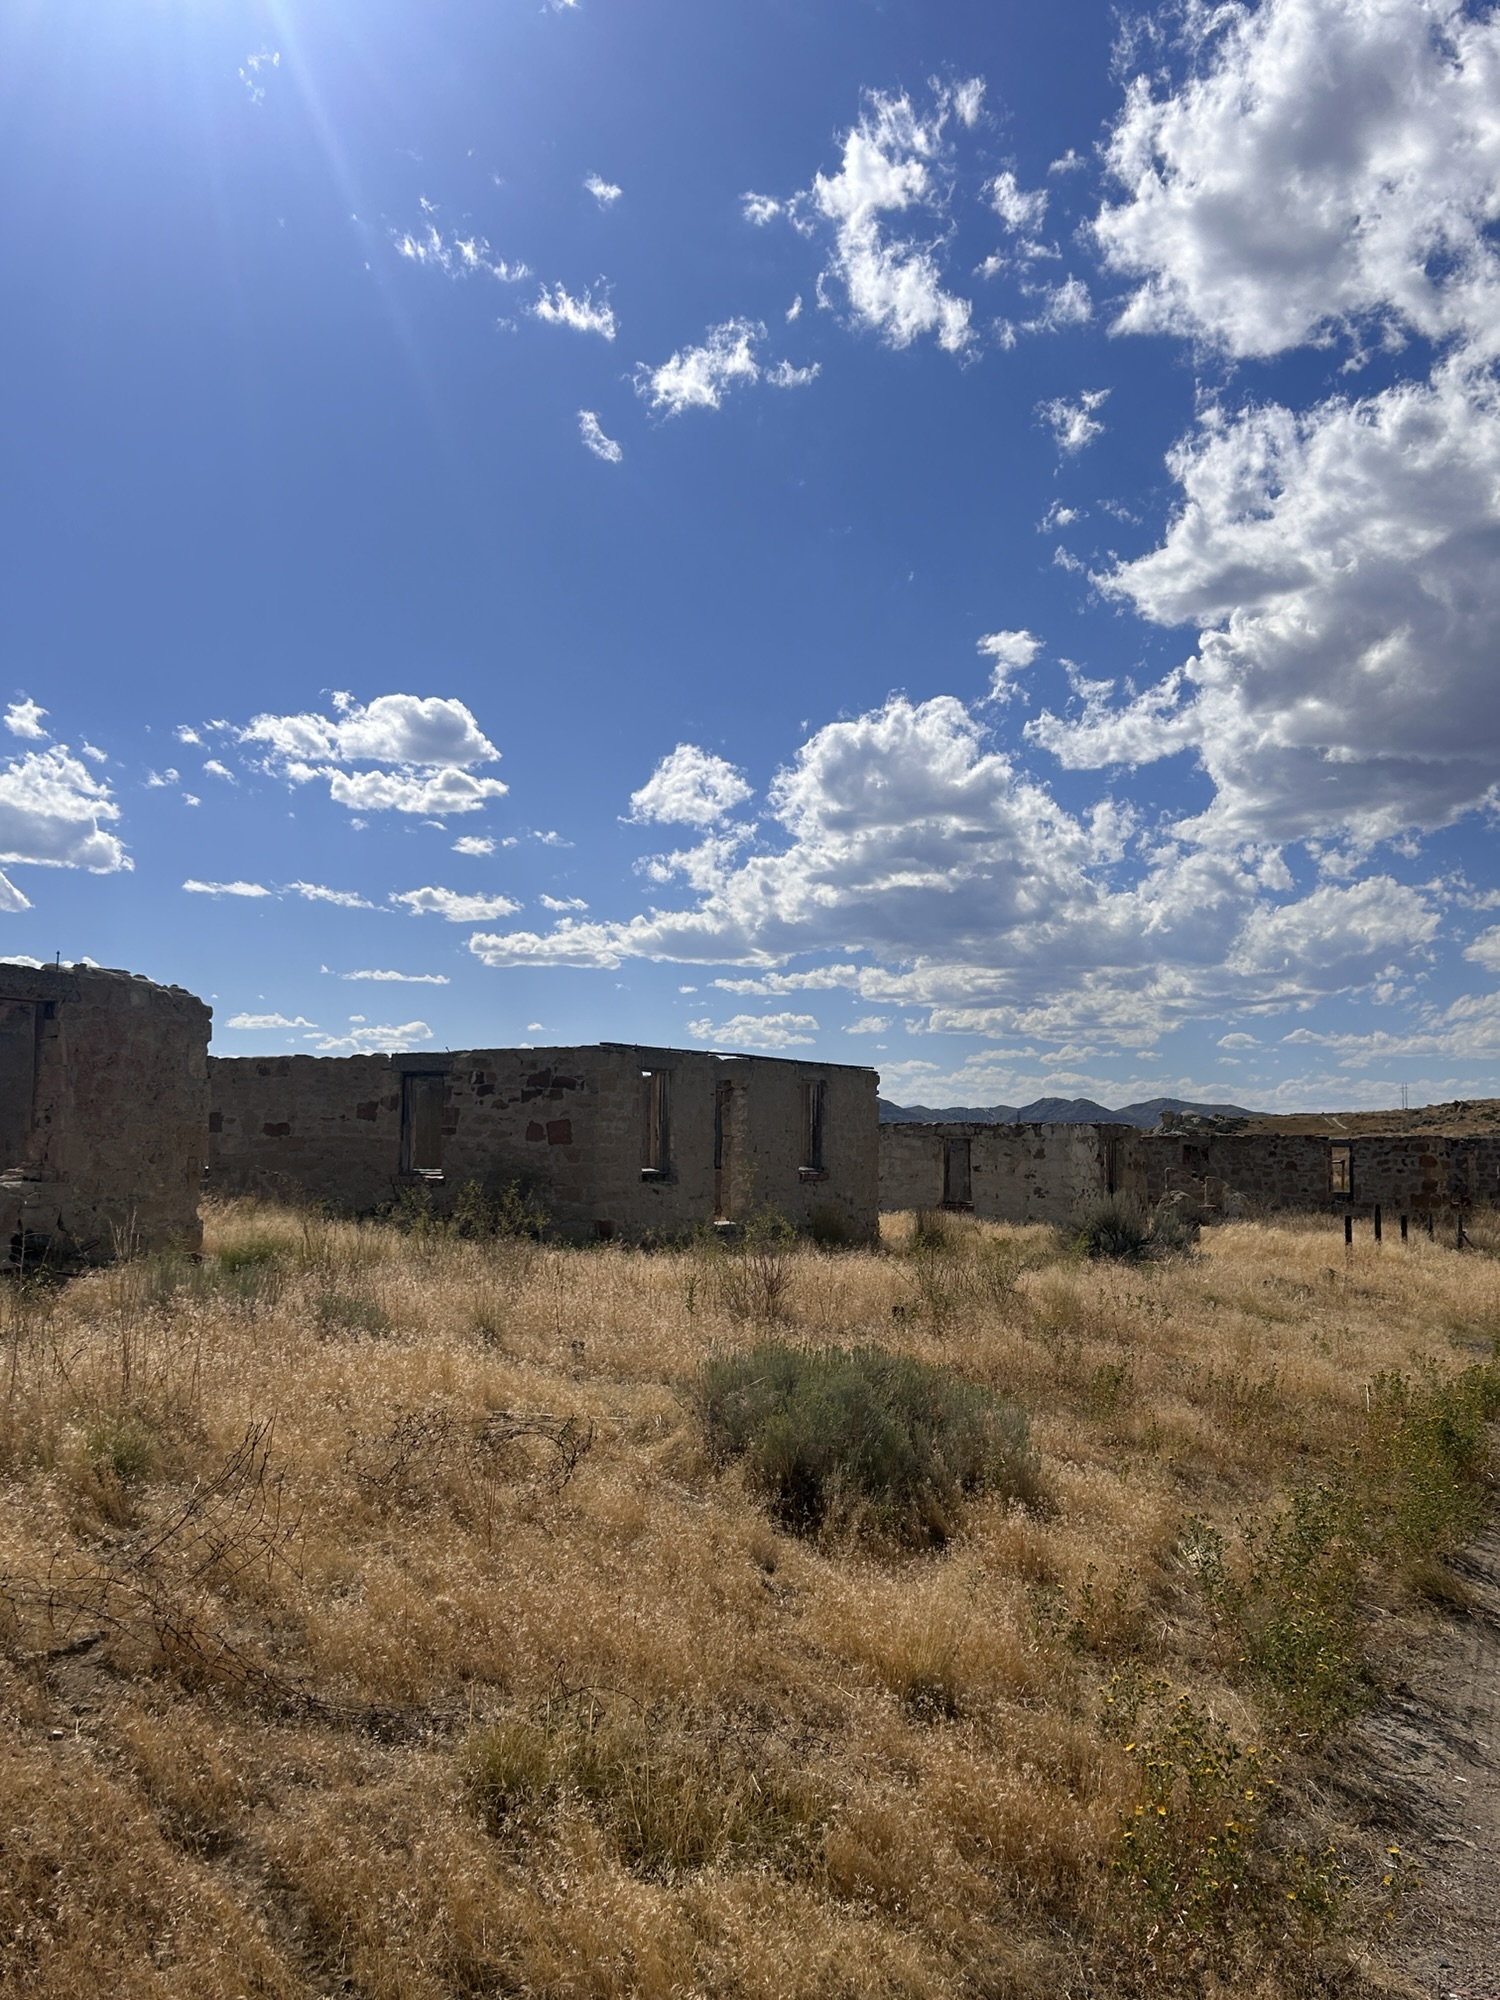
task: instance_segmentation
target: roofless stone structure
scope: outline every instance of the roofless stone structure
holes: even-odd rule
[[[107,1261],[123,1252],[179,1245],[194,1251],[201,1245],[200,1200],[208,1122],[207,1055],[211,1010],[189,992],[121,971],[92,967],[0,965],[0,1269],[25,1270],[42,1262],[63,1267]]]
[[[877,1078],[872,1068],[605,1042],[600,1045],[339,1057],[211,1058],[210,1185],[215,1191],[279,1193],[366,1213],[390,1203],[404,1187],[428,1188],[441,1207],[463,1183],[519,1181],[539,1194],[556,1229],[578,1239],[672,1238],[714,1221],[741,1222],[768,1208],[793,1225],[860,1242],[878,1233]]]

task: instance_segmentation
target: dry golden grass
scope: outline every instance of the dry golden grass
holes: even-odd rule
[[[757,1280],[708,1250],[652,1253],[404,1235],[242,1203],[212,1213],[204,1264],[138,1263],[0,1303],[0,1994],[36,1996],[599,1996],[921,1996],[1382,1990],[1367,1947],[1389,1898],[1358,1834],[1313,1809],[1306,1748],[1285,1732],[1276,1783],[1242,1782],[1277,1721],[1182,1553],[1189,1516],[1227,1536],[1326,1472],[1361,1436],[1372,1378],[1392,1369],[1441,1380],[1491,1351],[1500,1326],[1500,1262],[1427,1245],[1344,1248],[1328,1228],[1225,1225],[1189,1260],[1129,1267],[1077,1263],[1045,1231],[958,1229],[934,1247],[895,1217],[881,1252],[778,1251],[785,1338],[897,1347],[1002,1392],[1030,1413],[1046,1494],[1032,1511],[979,1498],[942,1552],[906,1556],[775,1532],[740,1480],[708,1459],[689,1388],[704,1353],[757,1340]],[[1217,1886],[1222,1813],[1233,1811],[1246,1888]],[[1122,1835],[1151,1812],[1155,1860],[1122,1866]],[[1374,1568],[1363,1588],[1399,1606],[1401,1575]]]

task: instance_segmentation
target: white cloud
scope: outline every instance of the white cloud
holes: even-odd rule
[[[1340,984],[1346,964],[1374,957],[1408,963],[1435,935],[1439,921],[1418,891],[1399,884],[1386,874],[1344,884],[1323,883],[1295,902],[1277,905],[1260,903],[1249,912],[1227,957],[1228,969],[1252,975],[1292,975],[1306,980],[1321,972],[1332,971]]]
[[[343,1036],[321,1035],[314,1040],[314,1052],[321,1054],[397,1053],[433,1039],[433,1032],[429,1025],[421,1020],[397,1025],[379,1025],[359,1023]]]
[[[1050,162],[1047,172],[1051,175],[1069,173],[1083,169],[1087,164],[1086,159],[1070,147],[1063,155]]]
[[[583,184],[586,191],[593,196],[601,208],[608,209],[621,197],[623,191],[620,185],[606,181],[598,173],[590,173],[585,179]]]
[[[265,101],[266,91],[263,75],[279,68],[281,58],[278,50],[262,48],[246,57],[243,64],[238,67],[238,75],[252,104],[259,105]]]
[[[579,332],[597,333],[609,342],[616,338],[617,324],[613,310],[606,300],[595,303],[591,287],[576,298],[569,294],[560,282],[549,288],[544,286],[530,310],[533,315],[548,324],[564,326]]]
[[[335,889],[322,885],[301,881],[293,881],[284,885],[284,892],[297,895],[306,900],[350,908],[371,909],[379,907],[356,892]]]
[[[690,908],[642,912],[623,922],[560,923],[553,933],[476,934],[469,948],[487,964],[613,967],[631,958],[746,967],[749,983],[727,982],[732,991],[769,995],[837,986],[871,1007],[917,1009],[917,1023],[944,1031],[1140,1049],[1171,1025],[1232,1007],[1307,1005],[1322,995],[1375,986],[1394,962],[1410,964],[1435,935],[1436,919],[1423,894],[1382,875],[1296,894],[1274,848],[1203,852],[1156,838],[1122,887],[1113,882],[1139,832],[1130,808],[1102,798],[1087,813],[1070,813],[988,742],[973,715],[950,696],[915,704],[897,696],[878,710],[816,730],[770,787],[770,811],[784,838],[780,852],[715,837],[673,861],[697,894]],[[804,969],[787,962],[812,955],[827,961]]]
[[[1026,629],[998,631],[979,637],[976,650],[993,662],[989,699],[1007,701],[1012,693],[1011,677],[1033,663],[1041,649],[1041,641]]]
[[[470,710],[460,701],[394,694],[378,697],[363,707],[346,695],[334,696],[335,718],[318,714],[258,715],[240,734],[242,740],[265,742],[288,758],[325,758],[340,762],[373,761],[432,766],[463,766],[492,760],[500,754],[479,728]]]
[[[859,121],[844,136],[841,166],[834,175],[817,174],[805,202],[834,229],[828,276],[843,286],[854,323],[877,332],[892,346],[903,347],[929,333],[949,352],[960,352],[971,343],[970,302],[944,289],[936,244],[889,236],[882,218],[916,209],[938,216],[947,202],[947,152],[942,134],[951,111],[967,123],[953,93],[940,91],[928,116],[918,116],[908,96],[870,93]]]
[[[1203,338],[1241,356],[1265,356],[1366,323],[1439,341],[1457,336],[1492,357],[1500,346],[1500,256],[1493,230],[1500,217],[1500,17],[1442,0],[1267,0],[1255,9],[1221,9],[1213,57],[1159,98],[1144,77],[1133,82],[1108,147],[1108,165],[1127,198],[1102,208],[1093,226],[1104,258],[1115,270],[1142,280],[1117,321],[1127,331],[1170,331]]]
[[[753,795],[740,770],[723,758],[686,743],[681,743],[660,762],[647,782],[631,795],[631,818],[640,822],[676,823],[704,827],[713,826]]]
[[[802,294],[795,295],[791,304],[786,310],[784,318],[787,323],[795,322],[800,316],[803,308]]]
[[[303,1029],[316,1030],[316,1024],[300,1016],[289,1018],[277,1012],[263,1013],[242,1012],[231,1016],[223,1025],[230,1030],[250,1032],[284,1029]]]
[[[985,190],[991,206],[1006,228],[1013,233],[1034,231],[1040,228],[1044,220],[1049,197],[1046,189],[1027,192],[1021,189],[1013,172],[1005,171],[994,178]]]
[[[450,983],[449,976],[429,973],[415,975],[387,969],[359,969],[337,975],[344,980],[361,982],[422,984],[444,986]]]
[[[202,768],[205,773],[222,779],[232,783],[236,782],[233,775],[227,767],[220,761],[216,759],[205,760]]]
[[[709,329],[703,344],[674,352],[668,361],[654,369],[639,363],[634,374],[635,387],[652,408],[674,416],[689,408],[720,408],[725,391],[738,382],[756,383],[761,371],[754,355],[754,344],[765,336],[764,324],[734,318]]]
[[[268,745],[268,768],[295,785],[326,778],[331,799],[355,811],[397,810],[432,817],[477,809],[509,789],[498,779],[475,776],[468,767],[497,760],[500,753],[484,735],[469,709],[459,700],[398,694],[380,696],[363,706],[344,693],[334,697],[335,714],[261,714],[237,734],[240,740]],[[394,767],[360,772],[341,770],[339,764],[368,763]]]
[[[628,927],[598,923],[579,924],[567,918],[550,933],[520,932],[505,934],[474,933],[468,941],[468,949],[490,967],[507,968],[530,966],[579,969],[610,969],[619,965],[627,952],[621,938]]]
[[[1490,797],[1500,766],[1500,704],[1495,700],[1494,636],[1500,625],[1500,392],[1466,370],[1444,366],[1429,383],[1399,385],[1358,401],[1333,399],[1300,416],[1272,404],[1230,418],[1211,414],[1169,460],[1184,501],[1158,549],[1095,580],[1157,623],[1198,625],[1196,654],[1157,685],[1118,708],[1097,697],[1073,721],[1046,715],[1029,732],[1071,768],[1146,761],[1192,749],[1215,786],[1213,804],[1186,829],[1197,837],[1293,839],[1350,830],[1364,844],[1411,827],[1438,827]]]
[[[1419,1009],[1414,1027],[1402,1032],[1382,1028],[1367,1032],[1323,1033],[1303,1027],[1283,1037],[1284,1043],[1313,1045],[1328,1049],[1338,1056],[1341,1068],[1364,1068],[1378,1062],[1408,1061],[1414,1057],[1433,1056],[1467,1066],[1483,1064],[1489,1071],[1500,1054],[1500,991],[1478,995],[1462,994],[1445,1006],[1431,1005]]]
[[[450,922],[467,923],[490,920],[496,917],[514,914],[521,906],[510,898],[500,894],[464,893],[441,887],[428,886],[405,892],[391,892],[389,901],[405,908],[413,915],[436,914]]]
[[[481,809],[490,799],[506,794],[508,787],[500,780],[473,776],[466,771],[448,770],[425,773],[377,771],[350,773],[287,766],[286,776],[298,782],[314,777],[328,777],[331,799],[354,812],[393,810],[426,816],[441,816]]]
[[[622,446],[603,432],[596,412],[580,408],[578,415],[581,439],[586,448],[596,456],[610,463],[620,463],[624,455]]]
[[[1218,1038],[1217,1047],[1233,1050],[1246,1050],[1261,1046],[1257,1037],[1245,1032],[1232,1032]]]
[[[854,1034],[883,1033],[890,1027],[890,1017],[877,1014],[860,1016],[845,1028],[845,1033]]]
[[[452,843],[453,851],[462,855],[474,857],[489,856],[495,852],[496,843],[493,837],[473,835],[464,835]]]
[[[423,203],[430,217],[417,231],[391,232],[397,255],[420,267],[434,269],[453,279],[483,273],[503,283],[523,282],[533,274],[524,262],[512,262],[495,257],[488,242],[481,236],[461,237],[444,233],[430,218],[435,211],[431,204]]]
[[[8,705],[4,715],[5,726],[10,733],[18,737],[40,741],[48,740],[49,733],[41,725],[41,718],[49,712],[37,704],[33,699],[24,696]]]
[[[202,746],[202,738],[198,730],[185,724],[176,727],[173,732],[176,739],[186,745]]]
[[[1060,449],[1069,455],[1078,452],[1103,433],[1106,425],[1094,414],[1108,397],[1109,390],[1083,391],[1074,402],[1060,396],[1038,405],[1038,416],[1049,426]]]
[[[782,359],[765,371],[765,380],[771,386],[779,388],[789,388],[807,385],[817,378],[821,371],[821,364],[816,362],[800,367],[794,366],[788,359]]]
[[[108,761],[108,754],[97,746],[85,739],[79,744],[82,755],[97,763],[103,763]]]
[[[954,113],[965,127],[971,127],[976,124],[981,114],[986,85],[982,78],[972,77],[961,82],[952,88],[951,99]]]
[[[747,191],[742,197],[742,213],[745,220],[756,226],[763,226],[786,212],[784,204],[775,198]]]
[[[739,1014],[724,1022],[716,1024],[706,1017],[688,1022],[689,1033],[696,1039],[723,1048],[750,1048],[775,1049],[811,1045],[820,1024],[814,1016],[787,1012],[761,1016]]]
[[[557,898],[544,894],[538,898],[541,906],[555,913],[586,911],[589,907],[587,902],[580,897]]]
[[[0,765],[0,864],[18,863],[83,869],[95,873],[112,873],[132,866],[120,840],[100,825],[120,818],[108,784],[92,776],[63,744],[41,751],[29,751]]]
[[[185,892],[216,897],[263,898],[270,897],[273,892],[262,884],[248,881],[214,882],[188,878],[181,885]]]
[[[715,978],[711,983],[714,988],[738,995],[760,997],[782,996],[796,992],[816,991],[858,990],[869,969],[856,963],[833,963],[791,973],[770,972],[754,977]]]
[[[1022,330],[1029,332],[1054,332],[1065,326],[1086,324],[1091,318],[1093,310],[1092,299],[1087,287],[1082,281],[1071,275],[1058,285],[1027,289],[1031,295],[1041,299],[1040,311],[1022,324]]]
[[[1489,971],[1500,974],[1500,925],[1484,931],[1474,938],[1464,950],[1464,956]]]

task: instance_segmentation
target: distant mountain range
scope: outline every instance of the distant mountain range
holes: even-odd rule
[[[1189,1113],[1201,1116],[1252,1116],[1242,1107],[1225,1104],[1207,1104],[1171,1097],[1157,1097],[1112,1110],[1086,1098],[1044,1097],[1022,1107],[1005,1106],[932,1108],[925,1106],[900,1106],[883,1098],[878,1101],[881,1122],[1064,1123],[1124,1122],[1146,1130],[1155,1127],[1164,1112]]]

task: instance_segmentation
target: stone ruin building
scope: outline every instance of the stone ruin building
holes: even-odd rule
[[[1118,1192],[1144,1202],[1148,1191],[1138,1129],[1128,1124],[947,1122],[903,1121],[884,1122],[879,1129],[880,1207],[885,1210],[942,1208],[972,1213],[979,1220],[1067,1225],[1084,1202],[1096,1196]]]
[[[190,993],[117,970],[0,964],[0,1270],[99,1263],[130,1249],[199,1248],[201,1188],[277,1194],[359,1214],[387,1207],[405,1190],[426,1191],[441,1208],[466,1181],[534,1190],[559,1231],[577,1239],[669,1240],[708,1222],[741,1223],[764,1209],[833,1240],[874,1241],[880,1210],[946,1207],[998,1222],[1067,1224],[1089,1197],[1118,1192],[1150,1205],[1177,1195],[1203,1217],[1295,1210],[1435,1221],[1500,1202],[1500,1133],[1483,1133],[1245,1130],[1217,1120],[1184,1121],[1147,1133],[1123,1123],[878,1122],[876,1072],[865,1067],[629,1044],[343,1057],[208,1058],[210,1010]]]
[[[1277,1129],[1233,1130],[1205,1120],[1147,1132],[1119,1123],[1011,1124],[901,1121],[882,1123],[879,1133],[881,1209],[947,1208],[999,1222],[1067,1224],[1090,1198],[1117,1192],[1151,1207],[1176,1195],[1205,1221],[1229,1215],[1300,1211],[1415,1218],[1423,1226],[1479,1206],[1500,1206],[1500,1134],[1290,1132]]]
[[[1500,1205],[1500,1136],[1479,1133],[1446,1135],[1428,1131],[1354,1134],[1224,1130],[1205,1120],[1194,1127],[1140,1135],[1147,1199],[1153,1203],[1171,1194],[1184,1194],[1207,1219],[1227,1212],[1322,1211],[1371,1215],[1378,1206],[1385,1216],[1435,1220],[1479,1206]]]
[[[130,1249],[198,1248],[202,1240],[199,1213],[208,1121],[207,1049],[211,1009],[181,987],[159,985],[134,974],[85,965],[34,967],[0,964],[0,1268],[18,1273],[44,1262],[61,1268],[105,1261]]]
[[[794,1225],[848,1241],[872,1241],[878,1233],[877,1076],[865,1067],[608,1043],[595,1046],[329,1057],[219,1058],[210,1059],[209,1187],[221,1193],[264,1192],[317,1200],[340,1212],[368,1213],[392,1202],[404,1188],[428,1189],[440,1205],[468,1180],[493,1186],[514,1180],[537,1192],[555,1228],[576,1239],[669,1239],[710,1221],[741,1222],[769,1208]]]

